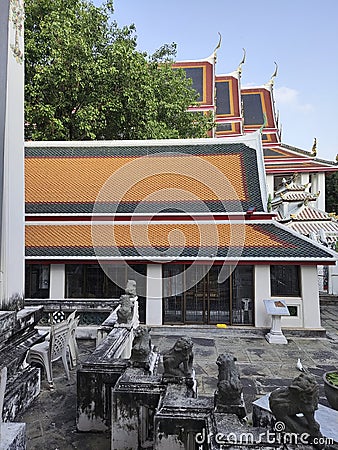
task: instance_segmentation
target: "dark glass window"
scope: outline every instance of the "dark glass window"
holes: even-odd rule
[[[220,82],[216,82],[215,87],[216,85],[216,114],[219,115],[227,114],[231,114],[230,97],[229,86],[229,82],[225,82],[224,81]]]
[[[233,272],[229,266],[216,266],[209,267],[201,265],[187,265],[165,264],[163,268],[163,323],[204,323],[215,324],[220,323],[253,324],[254,289],[253,284],[253,266],[237,266]]]
[[[232,124],[230,123],[218,123],[216,126],[216,131],[218,132],[227,131],[231,131],[232,129]]]
[[[25,298],[49,298],[50,274],[50,265],[46,264],[27,264],[25,270]]]
[[[271,296],[290,296],[298,297],[301,295],[300,282],[300,270],[299,266],[288,265],[284,266],[280,265],[270,265],[271,287]]]
[[[242,97],[243,102],[244,120],[244,125],[262,125],[264,122],[264,118],[262,105],[261,98],[260,94],[243,94]]]
[[[187,78],[191,78],[192,80],[192,88],[196,90],[198,92],[199,96],[196,101],[202,102],[203,100],[203,68],[199,67],[194,67],[196,68],[184,68],[185,73]]]
[[[298,315],[298,307],[296,306],[288,306],[288,309],[291,317],[297,317]]]
[[[237,266],[232,275],[232,324],[253,324],[253,307],[254,291],[253,270],[253,266],[247,265],[249,266]]]
[[[97,264],[66,264],[65,269],[66,277],[65,298],[105,298],[118,299],[123,293],[128,279],[135,279],[139,305],[139,313],[140,321],[145,323],[146,268],[146,264],[140,264],[129,265],[125,264],[106,264],[104,270]]]

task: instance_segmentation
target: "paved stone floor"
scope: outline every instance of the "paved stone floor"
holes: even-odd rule
[[[212,396],[217,385],[217,372],[216,359],[220,353],[232,353],[237,359],[237,365],[240,371],[244,395],[248,411],[251,412],[251,402],[277,387],[286,385],[299,374],[296,364],[298,357],[307,369],[316,376],[320,385],[320,403],[327,405],[323,390],[322,375],[325,371],[335,369],[338,365],[338,303],[322,305],[322,323],[327,331],[327,338],[309,338],[292,336],[288,337],[288,345],[269,345],[263,336],[251,329],[238,331],[229,327],[225,329],[209,328],[169,327],[152,329],[152,341],[162,352],[171,347],[180,335],[190,335],[194,344],[194,365],[198,382],[198,391],[200,396]],[[17,419],[27,423],[27,448],[41,450],[67,450],[80,448],[84,450],[110,450],[109,434],[80,433],[76,431],[75,421],[76,413],[76,371],[72,370],[70,382],[65,379],[62,365],[57,362],[55,366],[55,390],[50,391],[44,378],[41,393],[29,410]],[[80,341],[81,360],[94,349],[94,341]]]

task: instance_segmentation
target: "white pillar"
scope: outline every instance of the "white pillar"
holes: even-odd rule
[[[300,173],[300,177],[299,184],[304,185],[305,185],[309,183],[309,173],[305,172],[306,173]]]
[[[267,195],[271,194],[272,199],[274,196],[274,176],[271,174],[267,174],[269,175],[266,175]]]
[[[254,275],[255,279],[254,283],[255,289],[255,326],[258,327],[271,328],[271,317],[266,312],[263,300],[271,298],[271,294],[270,269],[270,265],[256,265],[255,268]]]
[[[65,264],[50,264],[50,299],[65,299]]]
[[[301,284],[302,290],[303,312],[303,324],[304,328],[312,329],[316,329],[321,328],[320,310],[319,295],[318,285],[317,270],[317,266],[301,266]]]
[[[24,288],[24,75],[23,52],[23,0],[12,2],[5,0],[0,0],[1,17],[0,22],[0,110],[0,198],[1,249],[0,270],[0,305],[9,305],[17,298],[23,298]]]
[[[325,211],[325,206],[326,208],[325,201],[325,173],[317,173],[318,185],[318,190],[320,193],[319,197],[318,197],[316,205],[318,209]]]
[[[146,310],[146,321],[147,325],[162,325],[162,264],[147,264],[147,287]]]

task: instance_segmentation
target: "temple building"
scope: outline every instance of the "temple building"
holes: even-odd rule
[[[199,94],[198,103],[188,109],[193,112],[206,113],[212,113],[215,118],[216,126],[212,133],[213,137],[222,138],[237,136],[248,134],[260,129],[262,130],[262,140],[268,193],[273,197],[275,192],[280,186],[283,178],[289,179],[294,173],[299,173],[300,181],[303,185],[310,183],[312,194],[321,193],[316,199],[314,206],[325,211],[325,173],[337,171],[338,167],[335,162],[327,161],[318,158],[316,140],[310,152],[282,143],[281,129],[273,95],[274,80],[277,75],[277,65],[275,71],[268,82],[259,86],[241,87],[241,78],[242,68],[245,61],[245,54],[237,69],[230,73],[221,75],[216,74],[216,52],[204,60],[176,62],[172,67],[184,69],[186,76],[192,80],[192,86]]]
[[[269,212],[261,134],[258,129],[242,136],[214,139],[89,142],[27,142],[25,161],[26,193],[26,303],[59,301],[61,309],[65,304],[88,311],[108,299],[119,298],[128,279],[136,279],[141,320],[150,325],[173,324],[223,324],[269,327],[271,319],[266,312],[263,300],[269,298],[286,300],[291,316],[283,318],[283,326],[316,330],[321,329],[317,277],[317,265],[335,264],[337,254],[330,249],[289,229],[275,220],[275,213]]]

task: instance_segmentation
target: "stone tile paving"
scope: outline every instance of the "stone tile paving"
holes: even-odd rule
[[[278,387],[286,385],[300,373],[296,367],[297,359],[301,359],[303,365],[316,376],[320,386],[320,403],[327,405],[323,390],[322,375],[325,371],[338,367],[338,305],[324,305],[322,309],[322,322],[328,333],[328,338],[307,338],[291,336],[288,340],[288,345],[269,345],[260,332],[250,329],[238,332],[230,328],[225,329],[188,327],[174,327],[152,328],[152,342],[163,352],[172,347],[179,336],[190,335],[194,343],[195,367],[199,396],[213,396],[217,383],[217,369],[216,360],[219,354],[227,352],[233,354],[237,359],[237,365],[240,371],[244,395],[248,411],[250,412],[252,401]],[[57,362],[55,366],[55,391],[49,391],[46,381],[42,382],[42,392],[31,408],[17,420],[27,422],[28,449],[45,450],[64,450],[80,448],[86,450],[110,450],[109,434],[78,433],[75,426],[76,408],[76,373],[72,370],[70,383],[65,380],[62,365]],[[94,343],[89,341],[80,341],[81,357],[85,357],[93,349]],[[158,370],[162,370],[161,363]]]

